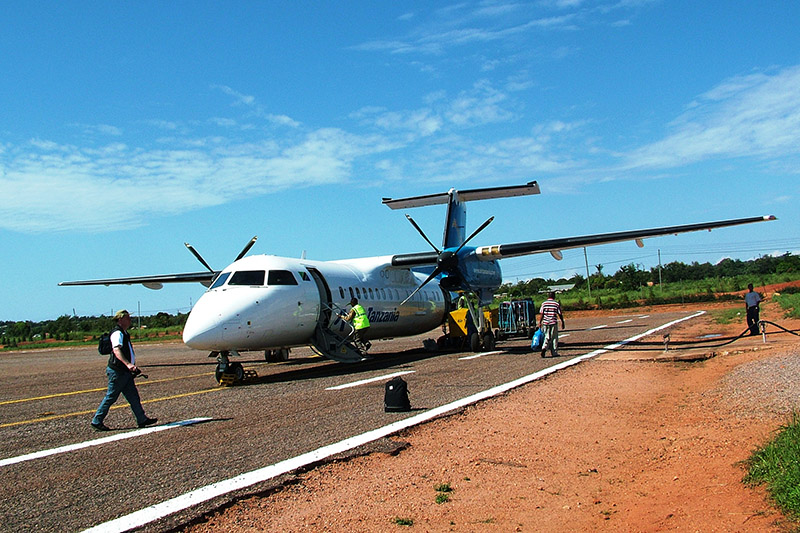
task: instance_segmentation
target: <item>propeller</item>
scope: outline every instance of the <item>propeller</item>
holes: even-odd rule
[[[197,258],[200,263],[204,266],[211,272],[215,274],[217,273],[204,259],[191,244],[185,242],[184,244],[191,253]],[[257,240],[257,236],[254,236],[245,246],[239,254],[234,261],[237,261],[245,256],[247,252],[251,249]]]
[[[427,284],[441,273],[446,272],[452,275],[458,274],[458,254],[464,247],[471,240],[490,224],[494,220],[494,216],[490,217],[478,228],[454,251],[445,250],[441,251],[434,245],[417,224],[409,215],[405,215],[412,225],[436,252],[438,255],[436,266],[433,271],[420,286],[415,289],[400,305],[404,304],[411,299]]]

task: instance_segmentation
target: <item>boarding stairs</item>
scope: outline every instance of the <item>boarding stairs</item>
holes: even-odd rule
[[[354,335],[355,331],[352,325],[343,320],[332,320],[332,318],[344,315],[344,310],[334,304],[329,305],[322,303],[323,308],[311,342],[313,348],[326,357],[339,362],[352,363],[362,361],[368,358],[354,343]]]

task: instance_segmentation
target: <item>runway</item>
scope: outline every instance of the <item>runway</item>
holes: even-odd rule
[[[105,390],[104,358],[90,348],[3,354],[0,359],[3,387],[0,393],[0,470],[3,476],[3,530],[47,530],[78,531],[97,526],[113,532],[140,525],[123,519],[132,515],[158,517],[152,508],[256,471],[272,468],[275,474],[209,497],[183,510],[170,512],[154,522],[143,521],[145,530],[166,530],[240,495],[263,491],[281,482],[281,476],[300,466],[300,456],[325,460],[321,449],[339,453],[338,444],[369,434],[376,438],[359,443],[379,445],[380,439],[414,423],[457,410],[461,402],[479,401],[484,395],[502,393],[503,387],[518,386],[537,374],[546,375],[550,368],[565,367],[626,340],[660,346],[660,335],[655,329],[692,314],[676,312],[567,320],[560,357],[543,359],[530,351],[526,339],[511,339],[489,353],[432,353],[422,350],[422,341],[439,333],[374,343],[374,360],[350,366],[321,360],[306,350],[295,350],[287,363],[267,364],[255,354],[243,355],[244,368],[257,370],[259,377],[246,385],[229,388],[216,387],[213,381],[214,361],[181,345],[137,345],[137,359],[151,379],[138,381],[147,414],[159,417],[159,426],[138,431],[128,405],[121,398],[105,422],[116,431],[102,434],[92,432],[88,423]],[[386,414],[383,409],[384,382],[400,372],[409,384],[412,412]],[[273,468],[281,463],[292,468]]]

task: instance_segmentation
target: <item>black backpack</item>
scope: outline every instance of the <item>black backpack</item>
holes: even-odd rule
[[[109,355],[113,352],[110,337],[110,333],[105,333],[100,336],[98,343],[98,352],[102,355]]]
[[[385,395],[384,406],[385,412],[402,412],[410,410],[410,404],[407,384],[402,378],[398,376],[387,382],[385,386]]]

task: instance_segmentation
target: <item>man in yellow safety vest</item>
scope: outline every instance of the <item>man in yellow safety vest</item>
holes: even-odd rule
[[[350,300],[351,311],[344,317],[344,321],[351,322],[354,328],[354,334],[356,345],[360,347],[365,353],[371,345],[367,340],[367,334],[370,327],[370,323],[365,309],[358,303],[358,299],[354,297]]]

